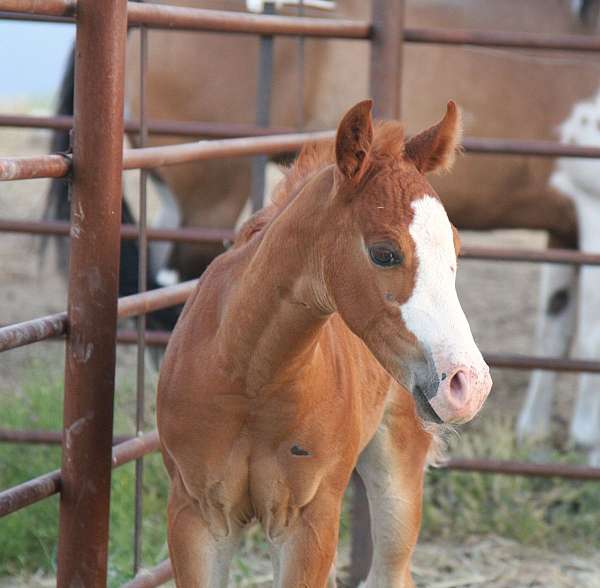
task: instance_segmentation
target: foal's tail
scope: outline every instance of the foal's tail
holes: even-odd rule
[[[137,242],[129,239],[121,241],[120,255],[119,296],[127,296],[138,292],[138,275],[139,253]],[[51,184],[47,196],[46,205],[43,217],[47,220],[70,221],[70,205],[69,182],[64,179],[54,179]],[[74,116],[74,85],[75,49],[73,45],[62,81],[58,102],[57,115],[68,116]],[[181,308],[177,307],[160,310],[148,315],[148,327],[155,330],[164,329],[169,330],[173,328]],[[52,137],[51,147],[52,153],[66,153],[70,151],[70,131],[56,130]],[[59,236],[55,241],[57,249],[57,260],[59,269],[66,277],[68,266],[68,238]],[[135,220],[131,210],[125,198],[122,198],[122,224],[135,224]],[[148,289],[154,289],[159,287],[156,276],[150,272],[148,276]],[[46,252],[50,237],[44,236],[41,242],[41,251],[42,255]]]

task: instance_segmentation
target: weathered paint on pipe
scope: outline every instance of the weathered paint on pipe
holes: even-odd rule
[[[106,588],[107,574],[115,370],[116,362],[116,335],[122,188],[122,167],[125,57],[127,29],[125,0],[78,0],[75,64],[73,163],[68,308],[69,331],[65,350],[65,381],[57,578],[57,587]]]
[[[58,493],[61,488],[61,478],[59,469],[54,471],[27,481],[19,485],[0,492],[0,518],[17,511]]]
[[[8,181],[45,178],[60,178],[66,176],[70,171],[71,165],[70,158],[66,155],[43,155],[45,156],[21,157],[6,157],[0,158],[0,181]]]
[[[6,326],[0,328],[0,352],[20,347],[51,338],[63,335],[67,332],[67,313],[64,312]]]

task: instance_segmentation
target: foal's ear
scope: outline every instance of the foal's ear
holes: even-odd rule
[[[452,100],[447,103],[447,110],[443,119],[437,124],[413,137],[406,143],[405,148],[406,157],[413,162],[419,171],[423,173],[434,171],[448,171],[453,165],[462,137],[462,123],[460,110]]]
[[[344,116],[338,126],[335,146],[337,167],[343,178],[356,185],[361,179],[368,166],[369,155],[373,139],[373,127],[371,115],[372,100],[365,100],[352,107]]]

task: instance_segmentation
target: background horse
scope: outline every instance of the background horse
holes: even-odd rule
[[[229,566],[243,527],[257,517],[270,541],[276,587],[335,587],[335,557],[342,497],[356,463],[367,488],[373,527],[374,558],[366,586],[413,586],[409,563],[419,531],[423,475],[432,436],[420,419],[434,423],[464,423],[480,410],[491,387],[489,371],[475,344],[455,291],[458,239],[439,200],[422,174],[451,166],[460,132],[459,114],[452,101],[442,122],[405,143],[401,124],[391,122],[372,130],[369,100],[354,106],[340,122],[335,143],[307,146],[283,183],[274,204],[255,215],[242,230],[233,248],[210,264],[186,305],[168,345],[159,380],[157,421],[163,454],[171,479],[168,530],[170,554],[177,586],[226,587]]]
[[[575,104],[596,94],[600,75],[593,57],[571,53],[504,50],[409,44],[405,47],[403,77],[403,112],[410,134],[431,120],[444,101],[435,89],[442,87],[465,107],[465,130],[469,136],[555,140],[558,127],[567,120]],[[153,118],[251,123],[256,119],[253,98],[256,94],[258,43],[255,38],[236,35],[175,35],[165,31],[150,31],[147,113]],[[453,223],[460,229],[524,228],[548,231],[550,246],[575,247],[578,243],[577,212],[572,192],[550,182],[553,160],[512,156],[472,155],[458,163],[457,174],[434,180]],[[336,114],[367,93],[368,50],[365,44],[349,41],[305,40],[305,86],[299,94],[294,65],[297,53],[294,39],[276,39],[271,122],[277,126],[294,126],[299,103],[307,129],[333,127]],[[595,34],[598,2],[562,0],[460,0],[451,4],[444,0],[407,1],[406,26],[466,28],[554,33]],[[233,228],[247,198],[251,164],[247,159],[205,162],[164,168],[159,172],[172,192],[171,213],[162,217],[177,225]],[[537,348],[539,354],[566,354],[576,305],[576,271],[569,267],[553,266],[545,272]],[[539,436],[548,429],[553,373],[535,372],[531,381],[527,406],[518,423],[521,437]],[[218,244],[177,244],[167,264],[185,278],[196,277],[223,248]],[[600,443],[595,432],[600,430],[600,408],[592,410],[577,410],[571,430],[583,432],[575,440],[589,447]],[[133,38],[127,72],[132,113],[138,116],[138,42]],[[590,356],[598,356],[598,345],[585,344],[599,328],[592,312],[587,312],[579,330],[580,348]],[[369,18],[369,2],[348,0],[338,3],[332,17]],[[190,6],[244,10],[242,0],[221,1],[187,1]],[[579,406],[590,406],[590,388],[596,384],[596,376],[583,376]],[[129,241],[124,250],[135,264],[135,244]],[[174,143],[181,139],[154,137],[150,144]],[[598,247],[584,236],[580,246],[586,251]],[[123,263],[123,280],[136,273],[127,271],[131,264]],[[307,14],[324,16],[307,8]]]

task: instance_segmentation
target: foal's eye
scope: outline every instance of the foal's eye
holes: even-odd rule
[[[375,245],[370,247],[369,248],[369,255],[373,263],[382,267],[391,267],[399,265],[403,262],[403,257],[401,253],[387,245]]]

